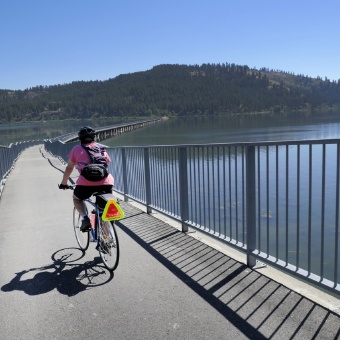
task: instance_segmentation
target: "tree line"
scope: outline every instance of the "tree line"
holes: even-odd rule
[[[35,120],[69,119],[104,117],[133,117],[165,115],[185,116],[190,115],[223,115],[237,113],[246,113],[270,111],[279,112],[302,110],[317,110],[321,108],[340,108],[340,80],[336,82],[322,79],[265,69],[256,70],[245,66],[225,63],[223,64],[182,65],[158,65],[147,71],[121,75],[105,81],[77,81],[67,84],[34,87],[21,91],[0,90],[0,122],[4,123]]]

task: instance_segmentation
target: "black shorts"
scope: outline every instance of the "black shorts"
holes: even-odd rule
[[[84,186],[76,185],[75,189],[74,190],[74,196],[82,200],[84,200],[92,196],[92,194],[96,192],[107,193],[112,193],[112,190],[113,186],[111,185],[90,186]]]

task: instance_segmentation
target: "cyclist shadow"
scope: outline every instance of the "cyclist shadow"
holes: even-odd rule
[[[44,294],[56,289],[62,294],[69,296],[73,296],[87,289],[105,284],[113,279],[113,273],[110,272],[101,264],[100,257],[95,257],[94,260],[83,263],[77,263],[85,254],[80,249],[74,248],[66,248],[58,251],[52,255],[53,263],[42,267],[26,270],[16,273],[16,276],[8,283],[1,287],[1,290],[5,292],[16,291],[14,290],[22,291],[29,295],[39,295]]]

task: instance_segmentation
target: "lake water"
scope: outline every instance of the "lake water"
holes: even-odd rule
[[[286,175],[286,159],[285,147],[280,151],[279,162],[279,194],[276,190],[275,163],[275,154],[269,156],[270,167],[269,186],[270,190],[268,196],[262,192],[266,187],[266,178],[264,168],[261,172],[261,204],[258,208],[264,216],[270,216],[269,220],[262,218],[258,222],[261,233],[260,242],[265,253],[267,240],[269,242],[268,254],[275,256],[276,237],[279,241],[279,259],[285,259],[285,249],[288,249],[287,260],[291,263],[305,269],[308,267],[308,254],[309,226],[312,231],[310,236],[312,261],[311,268],[314,274],[321,275],[321,263],[322,245],[325,245],[323,276],[331,280],[334,278],[334,262],[335,200],[334,191],[336,180],[333,172],[327,173],[324,219],[322,220],[321,202],[322,186],[320,181],[322,169],[322,147],[313,147],[313,162],[312,201],[310,207],[308,202],[309,182],[308,151],[307,147],[301,147],[301,159],[300,198],[298,204],[296,193],[297,184],[293,177],[296,172],[296,149],[289,148],[289,191],[284,186]],[[178,119],[174,119],[105,141],[108,146],[122,146],[188,144],[220,143],[260,141],[332,139],[340,138],[340,111],[337,115],[319,115],[315,116],[301,115],[296,117],[260,115],[243,117],[234,116],[229,118],[221,117]],[[207,220],[205,226],[212,225],[211,230],[219,230],[232,215],[231,225],[241,224],[240,215],[237,219],[236,206],[241,211],[241,202],[231,202],[231,212],[221,204],[214,206],[213,202],[224,202],[223,193],[216,187],[215,196],[210,196],[208,201],[213,204],[208,210],[215,213],[207,214],[214,220]],[[207,179],[204,188],[202,182],[191,185],[192,190],[198,190],[192,197],[200,197],[199,193],[205,193],[215,185],[213,179]],[[336,169],[335,145],[327,149],[327,169]],[[223,165],[216,156],[216,160],[201,163],[206,167],[211,162],[215,164],[214,169],[223,173]],[[231,231],[221,233],[227,236],[236,235],[237,231],[232,226]],[[265,153],[261,154],[261,164],[265,165],[267,161]],[[308,220],[309,207],[313,213],[311,224]],[[324,236],[321,235],[321,220],[324,225]],[[298,236],[300,249],[297,255],[296,247]],[[238,240],[242,239],[242,229],[239,228]],[[297,214],[299,210],[299,231],[297,231]],[[231,192],[235,192],[234,183],[231,183]],[[276,207],[276,199],[278,195],[278,207]],[[224,183],[222,178],[218,183]],[[238,163],[241,164],[240,155]],[[238,198],[243,196],[239,193]]]
[[[105,144],[112,146],[117,146],[160,145],[185,144],[225,143],[238,142],[263,141],[292,140],[303,139],[319,139],[340,138],[340,111],[336,114],[330,115],[318,115],[312,116],[308,115],[286,116],[258,115],[246,116],[242,117],[238,116],[226,117],[207,117],[183,118],[173,119],[105,141]]]
[[[279,115],[258,115],[223,117],[207,117],[175,118],[104,141],[107,146],[163,145],[186,144],[223,143],[253,141],[269,141],[307,139],[319,139],[340,138],[340,112],[335,112],[331,114],[323,113],[315,115],[301,114]],[[97,119],[93,121],[83,120],[48,122],[37,122],[17,124],[8,124],[0,125],[0,145],[7,145],[19,141],[55,138],[68,133],[78,131],[81,126],[89,125],[95,128],[122,123],[124,121],[110,120],[101,120]]]

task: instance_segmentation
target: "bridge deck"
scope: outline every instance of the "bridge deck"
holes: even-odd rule
[[[242,263],[217,250],[189,234],[183,234],[177,229],[152,215],[148,215],[131,204],[121,203],[127,216],[117,224],[121,248],[121,261],[114,275],[110,275],[103,267],[92,243],[85,255],[77,248],[72,228],[72,192],[58,189],[64,167],[61,162],[36,146],[27,150],[21,155],[7,181],[0,202],[1,230],[0,247],[1,256],[0,263],[0,330],[2,339],[193,339],[337,339],[340,335],[340,325],[339,310],[333,311],[293,291],[283,284],[269,278],[258,271],[250,270]]]

